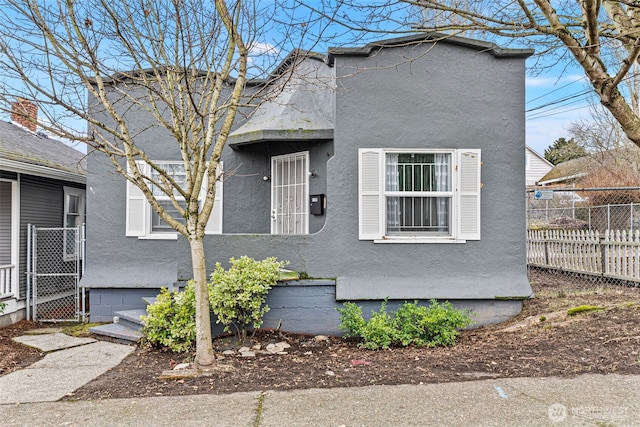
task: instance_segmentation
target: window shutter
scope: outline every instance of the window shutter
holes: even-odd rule
[[[383,204],[384,200],[383,193],[383,166],[384,154],[381,149],[359,149],[359,175],[358,179],[359,197],[359,240],[373,240],[382,238],[384,231]]]
[[[126,183],[126,236],[135,236],[139,237],[147,234],[147,227],[149,212],[149,205],[142,191],[134,184],[127,180]],[[138,166],[143,174],[147,173],[148,166],[143,162],[137,161]],[[128,172],[131,172],[128,166]]]
[[[223,194],[223,181],[216,181],[216,193],[214,202],[214,206],[209,219],[205,228],[205,234],[222,234]],[[201,199],[203,199],[207,189],[208,183],[208,178],[206,175],[203,184],[202,191],[203,191]],[[219,175],[223,169],[222,161],[218,166],[216,175]]]
[[[481,179],[481,150],[458,150],[459,179],[458,204],[458,234],[457,238],[467,240],[480,240],[480,201]]]

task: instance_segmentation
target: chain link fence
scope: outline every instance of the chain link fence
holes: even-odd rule
[[[558,281],[558,278],[591,286],[612,284],[630,286],[640,286],[640,187],[584,188],[540,188],[527,191],[527,261],[530,281],[551,275]]]
[[[622,188],[577,188],[539,189],[527,191],[527,223],[528,229],[573,229],[596,230],[602,232],[609,230],[621,230],[632,231],[640,229],[640,187],[626,187]]]
[[[28,293],[31,297],[31,303],[33,308],[32,319],[42,321],[79,321],[82,314],[80,289],[78,285],[81,274],[81,265],[82,233],[80,228],[38,228],[30,226],[29,231],[30,252],[27,262],[28,276]]]

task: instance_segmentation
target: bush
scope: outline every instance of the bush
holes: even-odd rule
[[[280,270],[287,262],[279,262],[274,258],[268,258],[260,262],[244,256],[239,259],[231,259],[231,268],[226,272],[218,262],[208,287],[211,308],[218,317],[217,322],[225,325],[225,332],[235,332],[241,341],[246,338],[249,324],[257,329],[262,323],[262,316],[270,309],[264,304],[268,290],[280,279]],[[195,325],[195,285],[191,280],[183,291],[169,292],[166,288],[162,288],[155,303],[147,307],[148,315],[143,317],[144,326],[142,332],[147,342],[155,346],[164,346],[178,352],[186,351],[193,345],[196,336]],[[235,326],[235,331],[230,328]]]
[[[404,302],[396,312],[389,314],[386,309],[387,301],[383,302],[379,311],[373,312],[370,321],[365,321],[360,307],[350,302],[343,304],[343,308],[339,308],[341,324],[339,328],[344,331],[346,337],[359,337],[364,341],[359,345],[371,350],[386,349],[393,345],[407,346],[411,344],[431,347],[453,345],[459,333],[458,330],[472,324],[469,311],[455,309],[449,301],[440,304],[435,300],[431,300],[431,305],[427,307],[418,305],[416,301],[412,303]]]
[[[396,324],[399,331],[399,341],[405,346],[412,343],[421,346],[435,347],[453,345],[459,333],[459,329],[470,326],[473,322],[468,311],[455,309],[449,301],[441,303],[431,299],[429,307],[417,306],[417,301],[413,303],[404,303],[396,312]]]
[[[385,349],[392,345],[396,340],[396,332],[393,319],[386,311],[386,300],[381,305],[379,312],[373,312],[369,321],[365,321],[362,316],[362,311],[360,307],[352,303],[345,303],[345,309],[339,310],[341,314],[341,320],[340,329],[346,331],[345,336],[360,337],[365,342],[361,346],[372,350],[376,350],[380,348]]]
[[[340,313],[340,322],[339,329],[344,332],[343,336],[346,338],[351,337],[361,337],[363,333],[363,330],[367,323],[362,316],[362,307],[350,302],[345,302],[342,308],[337,309]]]
[[[148,342],[155,346],[165,346],[176,352],[181,352],[189,350],[195,340],[196,335],[195,322],[195,284],[190,281],[183,291],[169,292],[166,288],[162,288],[155,303],[147,307],[148,315],[142,318],[144,325],[142,332]]]
[[[265,304],[267,293],[280,277],[280,270],[288,263],[279,261],[272,257],[261,261],[258,261],[243,255],[240,259],[230,258],[231,267],[226,272],[219,262],[211,275],[210,290],[210,301],[214,312],[218,318],[217,322],[223,324],[225,332],[233,332],[241,342],[246,339],[249,326],[259,328],[262,323],[262,317],[270,308]]]

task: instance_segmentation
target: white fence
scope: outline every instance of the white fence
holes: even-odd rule
[[[598,231],[578,230],[528,230],[527,241],[527,261],[530,266],[559,269],[565,271],[600,276],[607,278],[635,282],[640,282],[640,229],[634,232],[618,231],[606,231],[603,236]]]

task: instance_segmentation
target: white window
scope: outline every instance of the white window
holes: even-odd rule
[[[461,242],[480,239],[480,150],[425,150],[359,149],[359,239],[385,242]]]
[[[183,224],[187,221],[180,215],[178,211],[168,196],[159,188],[151,183],[151,189],[154,196],[159,203],[169,215]],[[159,164],[176,183],[178,185],[184,189],[186,186],[186,174],[183,162],[175,163],[164,162]],[[151,233],[172,233],[176,231],[162,219],[154,209],[150,209],[151,219],[150,229]],[[151,177],[154,181],[161,182],[161,176],[159,172],[151,169]],[[183,209],[185,207],[184,198],[179,196],[177,192],[173,193]]]
[[[64,195],[64,228],[65,226],[64,237],[65,245],[64,252],[65,260],[71,259],[79,255],[78,251],[79,247],[80,228],[84,221],[85,209],[84,210],[85,200],[85,190],[71,187],[64,187],[63,191]]]
[[[142,239],[177,239],[177,232],[162,220],[155,210],[150,206],[141,190],[131,182],[127,181],[126,228],[126,236],[136,236]],[[222,230],[222,199],[223,183],[219,180],[216,184],[216,193],[214,207],[205,230],[206,234],[220,234]],[[167,172],[178,185],[182,186],[186,185],[186,175],[182,162],[155,162]],[[151,184],[151,189],[156,199],[170,215],[182,222],[184,222],[170,199],[161,189]],[[160,181],[160,174],[144,162],[138,161],[138,165],[143,175],[149,176],[155,180]],[[203,201],[206,193],[207,181],[206,175],[199,196],[199,201]],[[176,195],[176,199],[184,204],[184,199]],[[218,168],[222,169],[222,163]]]

